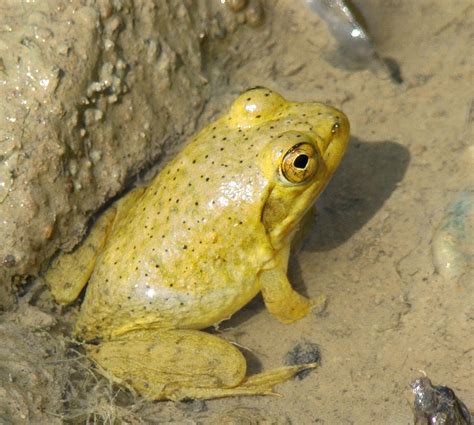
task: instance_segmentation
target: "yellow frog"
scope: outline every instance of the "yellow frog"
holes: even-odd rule
[[[241,395],[272,394],[274,385],[315,364],[283,367],[246,378],[246,360],[237,348],[218,336],[201,331],[231,317],[261,291],[267,310],[284,324],[303,318],[311,309],[311,302],[293,290],[287,278],[287,266],[291,240],[301,221],[328,182],[343,156],[349,137],[349,122],[342,112],[320,103],[290,102],[268,88],[255,88],[240,94],[227,113],[199,132],[147,187],[136,189],[120,200],[99,219],[82,245],[72,253],[59,256],[44,275],[58,303],[69,303],[75,300],[85,285],[89,282],[74,333],[87,342],[88,355],[115,380],[129,385],[146,397],[153,399],[211,398]]]

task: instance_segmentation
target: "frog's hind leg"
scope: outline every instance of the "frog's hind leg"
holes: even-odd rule
[[[49,268],[43,276],[49,287],[53,296],[58,303],[63,304],[67,304],[72,302],[77,298],[89,279],[95,266],[96,259],[104,246],[108,236],[113,230],[113,226],[121,218],[143,193],[144,188],[137,188],[118,201],[97,219],[86,238],[74,251],[58,255],[52,262]]]
[[[89,355],[103,370],[104,374],[119,382],[127,384],[147,398],[156,400],[207,399],[231,396],[252,395],[274,395],[273,386],[290,378],[301,370],[316,367],[316,363],[310,364],[284,367],[246,378],[246,361],[238,349],[226,341],[214,335],[194,330],[145,330],[130,332],[114,340],[104,342],[96,346],[88,346]]]

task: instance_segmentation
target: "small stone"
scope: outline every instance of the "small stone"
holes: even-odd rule
[[[6,267],[12,267],[16,265],[16,261],[15,257],[11,254],[7,254],[3,259],[2,264]]]
[[[247,0],[227,0],[226,3],[227,6],[234,12],[238,12],[242,10],[246,7],[247,3]]]
[[[299,343],[293,347],[293,349],[288,352],[285,357],[285,365],[301,365],[311,363],[319,363],[321,360],[321,356],[319,347],[317,344],[310,342],[302,342],[304,343]],[[297,373],[296,378],[301,380],[305,378],[312,370],[308,369]]]
[[[262,5],[259,3],[248,5],[250,6],[246,9],[245,13],[247,24],[253,27],[257,27],[261,25],[263,23],[264,19],[264,13]]]

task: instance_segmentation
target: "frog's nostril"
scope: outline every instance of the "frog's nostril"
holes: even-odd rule
[[[295,159],[293,163],[295,167],[299,169],[303,169],[307,166],[309,159],[307,155],[301,154],[303,155],[300,155]]]

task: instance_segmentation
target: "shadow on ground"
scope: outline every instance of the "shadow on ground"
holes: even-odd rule
[[[408,149],[402,145],[390,141],[372,142],[368,143],[352,138],[345,156],[338,170],[327,188],[318,200],[316,222],[309,239],[304,244],[304,251],[324,251],[333,249],[347,240],[369,221],[383,205],[395,189],[405,174],[410,160],[410,155]]]

